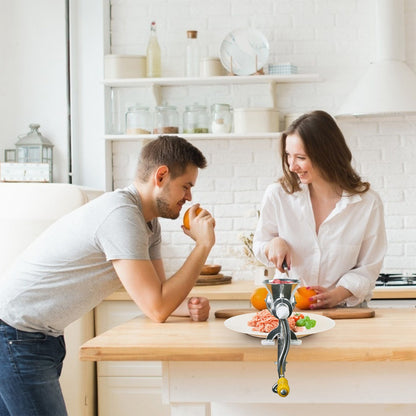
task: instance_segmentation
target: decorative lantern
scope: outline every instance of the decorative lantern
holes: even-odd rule
[[[31,130],[28,134],[20,136],[18,141],[16,144],[16,162],[21,163],[47,163],[49,166],[49,182],[52,182],[53,178],[53,145],[50,140],[41,135],[41,134],[38,130],[40,126],[39,124],[30,124],[29,126]]]

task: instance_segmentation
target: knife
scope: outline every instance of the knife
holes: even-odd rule
[[[290,279],[288,266],[286,260],[287,259],[284,259],[282,265],[283,268],[288,279]]]

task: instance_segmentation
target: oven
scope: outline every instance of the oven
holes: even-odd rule
[[[372,308],[393,308],[416,307],[416,273],[381,273],[376,282],[375,288],[373,291],[373,296],[368,306]]]

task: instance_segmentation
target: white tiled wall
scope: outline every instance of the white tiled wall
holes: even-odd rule
[[[259,29],[269,38],[272,62],[290,62],[298,66],[299,72],[320,74],[321,80],[317,83],[278,85],[277,102],[281,115],[319,109],[335,113],[348,92],[375,56],[375,0],[112,0],[111,36],[112,53],[145,54],[150,20],[157,20],[159,41],[162,48],[163,76],[183,76],[186,29],[198,30],[202,57],[216,55],[221,42],[228,32],[236,28],[250,26]],[[193,140],[194,144],[202,150],[208,159],[209,167],[201,171],[194,193],[194,201],[199,202],[213,213],[217,222],[217,241],[209,261],[222,264],[224,269],[237,278],[250,278],[251,274],[240,254],[242,246],[238,236],[254,231],[256,215],[265,187],[279,176],[280,166],[277,140]],[[384,266],[384,271],[416,271],[416,116],[392,116],[381,118],[368,118],[338,121],[353,152],[355,166],[365,179],[369,180],[384,200],[389,243],[389,247]],[[208,105],[217,102],[228,102],[235,107],[244,106],[268,106],[272,104],[267,85],[164,88],[164,100],[177,106],[181,113],[185,105],[197,102]],[[181,265],[191,246],[187,237],[182,234],[179,220],[162,220],[164,243],[165,265],[169,274]],[[117,142],[113,146],[115,188],[130,183],[140,147],[139,142]],[[406,62],[416,71],[416,0],[406,0]],[[151,105],[151,99],[145,90],[138,90],[125,97],[123,105],[136,102]]]

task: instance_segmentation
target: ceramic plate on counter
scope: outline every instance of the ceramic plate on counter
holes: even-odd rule
[[[254,74],[265,66],[268,60],[269,54],[269,44],[267,38],[258,30],[246,28],[243,28],[234,30],[227,35],[220,45],[220,50],[219,54],[222,65],[230,72],[236,75],[240,75],[245,76]]]
[[[267,333],[256,331],[254,331],[252,327],[247,324],[256,314],[256,312],[253,313],[243,314],[232,317],[224,321],[224,325],[229,329],[237,332],[250,335],[256,337],[263,338],[267,338]],[[327,317],[321,315],[309,313],[303,313],[303,315],[308,316],[316,321],[316,326],[310,329],[305,329],[300,332],[296,332],[297,337],[300,338],[305,336],[310,335],[329,330],[335,326],[335,321]]]

